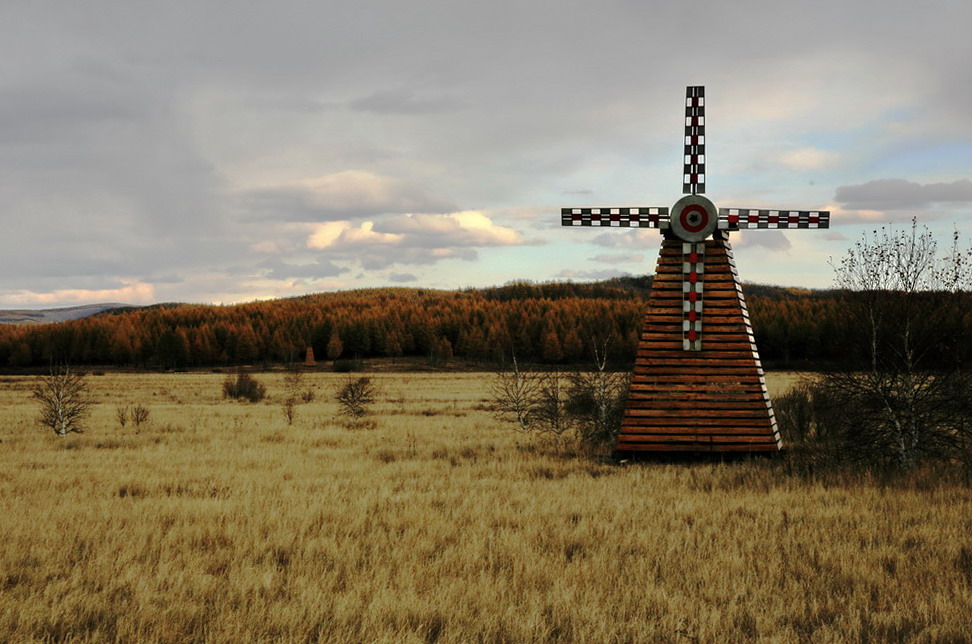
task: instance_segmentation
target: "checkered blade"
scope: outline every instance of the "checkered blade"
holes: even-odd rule
[[[805,211],[720,208],[718,229],[731,231],[743,229],[806,229],[829,228],[830,216],[829,211]]]
[[[562,226],[600,226],[623,227],[658,228],[665,229],[669,228],[669,209],[664,207],[609,207],[605,208],[562,208]]]
[[[702,347],[702,329],[705,241],[694,243],[683,243],[682,247],[683,253],[682,287],[683,299],[683,349],[689,351],[700,351]]]
[[[686,90],[684,155],[683,170],[683,193],[690,194],[700,194],[705,193],[705,109],[704,86],[689,86]]]

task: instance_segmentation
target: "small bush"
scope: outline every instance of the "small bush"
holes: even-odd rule
[[[514,359],[511,368],[500,371],[491,385],[492,410],[502,419],[512,423],[521,432],[537,432],[554,437],[565,437],[573,440],[586,453],[595,454],[612,444],[618,432],[627,395],[628,383],[627,374],[599,370],[566,374],[528,372],[520,369]]]
[[[848,424],[847,410],[833,397],[833,392],[818,381],[806,379],[800,382],[784,394],[773,399],[774,412],[786,452],[787,464],[797,472],[812,474],[847,465],[853,453],[862,449],[853,444],[854,430]],[[876,464],[871,461],[868,466]]]
[[[133,406],[120,406],[116,407],[116,418],[121,428],[125,428],[131,419],[136,428],[140,427],[143,423],[147,422],[149,415],[149,409],[140,404]]]
[[[140,427],[143,423],[147,422],[149,418],[149,409],[141,404],[131,407],[131,414],[132,422],[135,424],[136,428]]]
[[[338,391],[335,397],[340,406],[340,413],[345,416],[354,419],[360,418],[367,414],[369,406],[374,402],[377,395],[377,390],[373,382],[368,377],[350,378]]]
[[[232,398],[238,400],[246,400],[252,403],[259,402],[265,398],[266,394],[266,387],[248,374],[244,373],[239,373],[234,380],[232,377],[227,377],[223,384],[223,392],[224,398]]]

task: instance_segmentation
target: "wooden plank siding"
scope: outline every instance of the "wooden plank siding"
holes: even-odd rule
[[[778,452],[782,446],[730,245],[727,239],[710,239],[705,242],[702,308],[702,350],[684,351],[682,334],[683,306],[683,253],[681,240],[665,239],[661,249],[638,348],[628,400],[615,450],[616,455],[637,452]]]

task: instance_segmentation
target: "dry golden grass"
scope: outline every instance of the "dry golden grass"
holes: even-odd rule
[[[372,424],[348,429],[337,418],[331,394],[344,375],[309,375],[318,399],[299,408],[292,428],[284,420],[282,375],[260,375],[272,397],[259,405],[223,401],[219,374],[111,375],[89,378],[99,403],[86,434],[61,439],[35,424],[28,379],[0,377],[0,642],[492,642],[863,641],[968,641],[972,630],[972,492],[946,484],[884,486],[865,480],[835,483],[809,482],[780,474],[771,463],[616,466],[555,451],[496,422],[483,407],[487,374],[377,375],[383,393]],[[138,431],[116,425],[115,406],[135,403],[150,407],[151,420]]]

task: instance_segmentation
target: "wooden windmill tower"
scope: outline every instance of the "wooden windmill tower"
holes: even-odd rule
[[[686,91],[683,196],[671,207],[562,208],[562,225],[660,228],[664,236],[636,357],[629,396],[614,453],[649,452],[777,452],[782,446],[727,233],[742,229],[829,228],[829,212],[719,208],[701,194],[705,192],[705,109],[704,86],[689,86]]]

